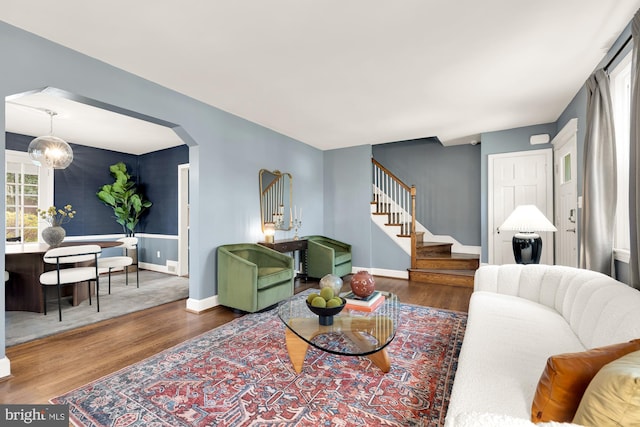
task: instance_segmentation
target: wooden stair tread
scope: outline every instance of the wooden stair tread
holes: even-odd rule
[[[474,286],[475,270],[445,270],[423,269],[409,269],[409,280],[411,281],[428,284],[432,284],[453,286],[471,288]]]
[[[475,272],[479,265],[480,255],[474,254],[452,253],[453,243],[443,242],[424,241],[425,231],[415,231],[415,252],[412,256],[416,268],[408,268],[409,280],[427,284],[438,284],[462,287],[473,288]],[[387,215],[386,226],[400,227],[400,233],[395,236],[402,238],[412,238],[410,232],[412,224],[399,222],[402,217],[396,212],[389,212],[390,203],[381,201],[376,198],[370,204],[376,208],[371,210],[373,215]]]
[[[417,268],[415,269],[408,269],[412,272],[434,273],[450,275],[459,276],[475,277],[475,270],[454,270],[432,269],[423,269]]]
[[[417,246],[426,247],[432,247],[447,246],[451,247],[453,245],[452,243],[442,242],[422,242]]]
[[[478,258],[448,258],[426,257],[421,258],[416,258],[414,268],[418,269],[437,270],[441,270],[445,271],[450,270],[470,270],[474,271],[479,267],[480,263]]]
[[[418,258],[423,259],[460,259],[471,260],[478,259],[481,257],[477,254],[454,253],[449,254],[438,254],[423,256],[418,256]]]
[[[416,241],[416,256],[423,258],[427,257],[436,256],[440,256],[444,254],[450,254],[451,252],[452,243],[436,242],[432,242]]]

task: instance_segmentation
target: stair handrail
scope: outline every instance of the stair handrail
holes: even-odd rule
[[[389,222],[401,226],[401,234],[406,235],[408,230],[411,241],[411,267],[415,269],[416,263],[416,220],[415,216],[416,202],[416,189],[415,185],[409,186],[396,176],[379,162],[372,158],[372,180],[373,200],[377,205],[377,212],[389,214]],[[405,214],[409,214],[410,220],[409,224],[405,222]],[[380,200],[384,197],[384,201]]]
[[[389,170],[380,163],[373,158],[372,159],[372,163],[381,170],[384,174],[389,176],[391,179],[395,181],[404,188],[408,191],[410,191],[411,186],[408,185],[404,183],[401,179],[397,177]]]

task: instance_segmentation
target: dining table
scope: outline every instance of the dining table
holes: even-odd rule
[[[55,265],[44,262],[43,258],[45,253],[50,249],[49,245],[42,243],[5,243],[5,269],[9,274],[9,280],[5,282],[5,311],[27,311],[40,313],[44,311],[44,302],[39,277],[43,272],[55,269]],[[72,296],[71,301],[74,306],[79,304],[89,297],[89,291],[86,286],[75,286],[71,287],[65,286],[63,296]],[[65,241],[59,246],[90,245],[98,245],[102,248],[121,246],[122,242],[101,240],[99,241]],[[55,292],[55,289],[47,289],[51,292]],[[96,291],[92,285],[92,293]]]

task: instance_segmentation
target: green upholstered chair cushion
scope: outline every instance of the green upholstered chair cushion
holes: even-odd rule
[[[343,264],[343,263],[351,261],[352,257],[350,252],[338,251],[337,249],[335,252],[335,263],[336,265]]]
[[[293,278],[293,270],[288,268],[274,267],[258,267],[257,289],[264,289],[281,282],[286,281]]]

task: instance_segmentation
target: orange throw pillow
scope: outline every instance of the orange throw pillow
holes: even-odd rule
[[[577,410],[583,395],[591,380],[604,365],[629,353],[640,350],[640,338],[629,342],[592,349],[584,352],[563,354],[550,357],[538,383],[532,406],[531,419],[534,423],[551,421],[562,422],[571,422]]]

